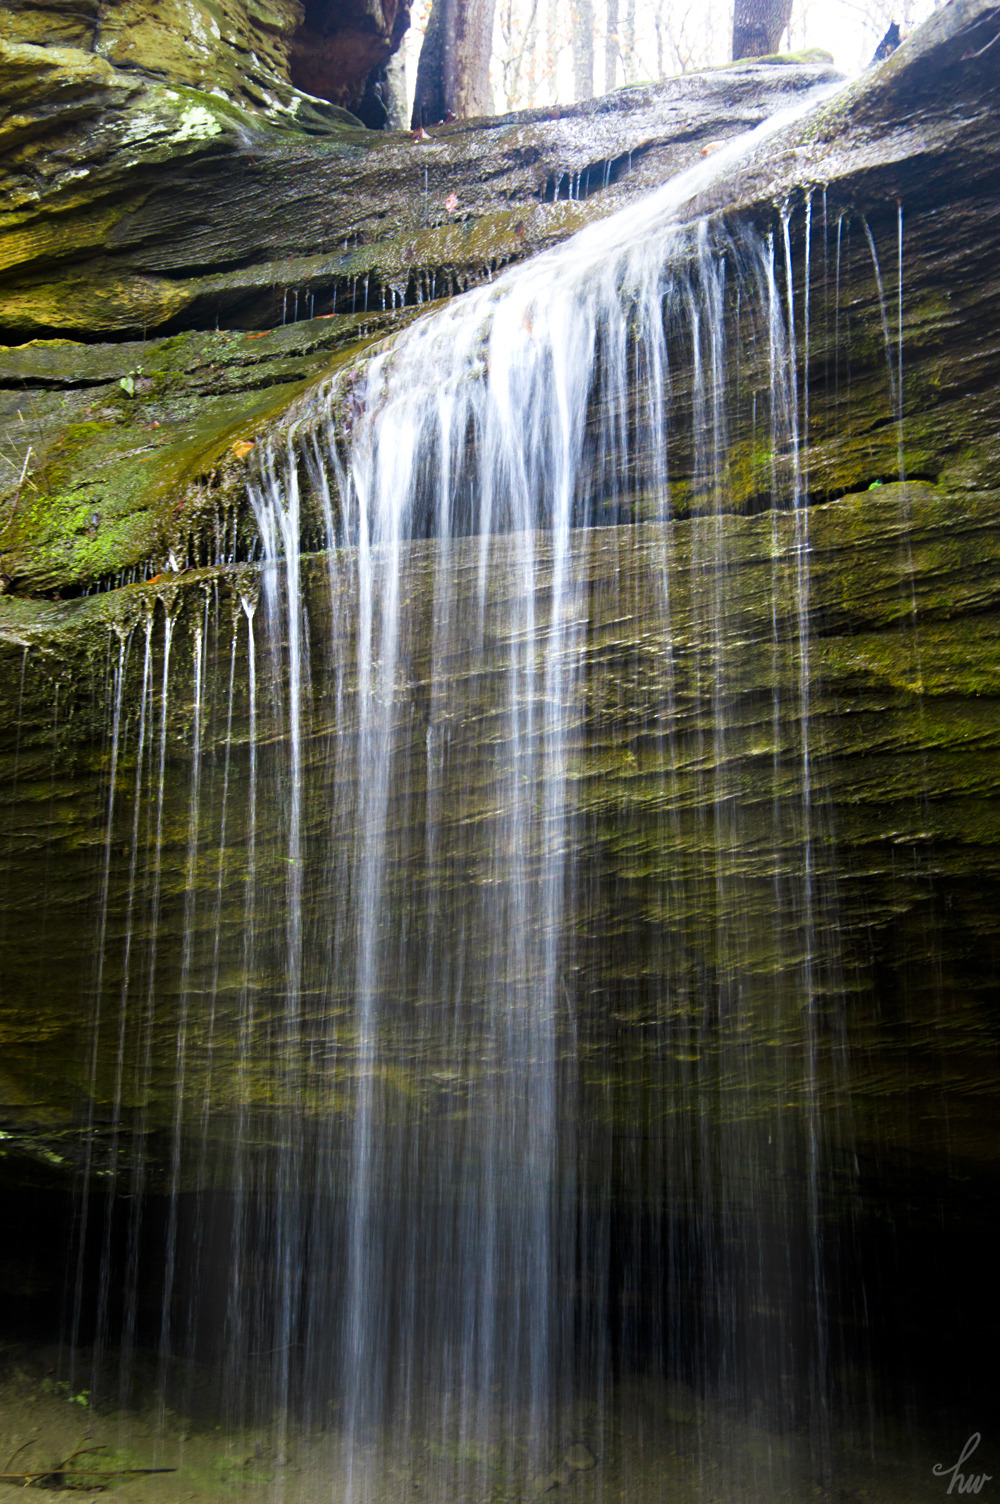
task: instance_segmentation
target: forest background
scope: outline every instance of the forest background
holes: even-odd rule
[[[733,44],[733,0],[495,0],[490,82],[494,112],[566,103],[611,91],[619,86],[721,65],[731,60]],[[831,53],[840,69],[852,74],[866,65],[893,20],[904,35],[947,0],[793,0],[789,21],[782,38],[782,49],[821,48]],[[402,48],[409,107],[413,104],[419,55],[433,0],[412,0],[411,25]]]

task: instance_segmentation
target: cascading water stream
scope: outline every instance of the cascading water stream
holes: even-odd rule
[[[403,1451],[428,1428],[453,1450],[457,1494],[487,1486],[502,1446],[516,1436],[528,1459],[503,1462],[542,1475],[578,1383],[577,1208],[597,1173],[573,1139],[581,1110],[575,1056],[578,969],[572,919],[584,830],[575,783],[575,747],[587,720],[592,567],[586,540],[592,525],[639,518],[662,523],[657,622],[669,649],[671,609],[669,437],[683,419],[671,409],[677,346],[688,354],[693,566],[706,580],[700,653],[713,707],[711,738],[702,740],[704,841],[716,850],[714,907],[738,957],[740,892],[722,874],[744,831],[726,775],[732,694],[722,643],[727,571],[722,529],[728,460],[727,293],[735,285],[754,344],[766,343],[770,465],[795,515],[792,586],[799,657],[794,700],[774,699],[776,783],[788,781],[784,718],[798,725],[792,772],[800,886],[779,914],[807,1014],[814,968],[809,787],[808,540],[802,524],[796,318],[788,215],[783,216],[783,290],[771,242],[715,224],[675,222],[700,189],[804,108],[800,106],[641,202],[416,324],[359,369],[337,378],[265,458],[252,499],[264,545],[270,634],[289,753],[280,781],[286,803],[286,1023],[289,1039],[303,1022],[298,998],[306,933],[301,882],[306,635],[298,538],[304,485],[326,521],[337,716],[332,731],[330,891],[346,911],[327,916],[323,991],[350,1000],[349,1040],[340,1046],[350,1105],[347,1127],[326,1150],[347,1176],[339,1209],[327,1212],[343,1237],[344,1287],[333,1319],[326,1290],[311,1320],[291,1308],[304,1229],[296,1196],[276,1214],[276,1351],[304,1344],[306,1370],[329,1367],[331,1318],[346,1452],[343,1498],[368,1498],[367,1445],[386,1424]],[[414,1056],[455,1082],[452,1106],[399,1129],[391,1082],[407,1038]],[[475,711],[456,694],[450,665],[469,659],[501,665],[495,700]],[[489,772],[454,763],[451,733],[479,714]],[[287,1141],[283,1182],[330,1195],[310,1150]],[[412,559],[431,601],[430,646],[414,668]],[[816,1299],[818,1221],[814,1143],[806,1239]],[[415,891],[400,862],[402,835],[423,845],[425,880]],[[707,1229],[733,1193],[725,1166],[720,1184],[702,1181]],[[756,1280],[752,1261],[739,1273],[719,1243],[717,1286]],[[719,972],[716,1010],[732,1007],[733,961]],[[661,742],[673,739],[671,692],[655,718]],[[453,598],[457,560],[472,589],[460,610]],[[587,1382],[601,1383],[605,1353],[590,1352]],[[718,1153],[709,1135],[697,1150],[707,1165]],[[464,849],[460,832],[475,825],[477,849]],[[807,1041],[805,1096],[816,1090]],[[411,752],[424,745],[421,781]],[[725,1361],[723,1380],[744,1382]]]

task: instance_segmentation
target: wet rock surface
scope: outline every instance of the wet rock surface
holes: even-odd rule
[[[0,220],[0,326],[8,345],[0,361],[0,566],[22,592],[105,588],[126,576],[214,558],[223,515],[238,509],[245,548],[252,530],[238,499],[240,479],[206,507],[206,477],[232,469],[232,444],[250,441],[351,343],[377,336],[421,306],[489,278],[694,162],[713,144],[745,129],[833,73],[824,62],[745,65],[627,90],[576,107],[445,126],[423,144],[316,113],[304,97],[286,109],[219,97],[121,68],[87,51],[3,42],[0,83],[17,107],[7,116],[6,213]],[[886,332],[898,298],[899,199],[904,251],[904,473],[962,487],[983,484],[996,463],[997,318],[998,142],[989,52],[972,57],[998,20],[990,0],[962,0],[941,12],[891,59],[691,204],[692,214],[736,208],[774,236],[780,262],[785,204],[794,259],[802,266],[809,203],[813,316],[808,353],[811,417],[807,478],[817,500],[900,475],[898,434],[887,418]],[[729,478],[734,507],[756,506],[764,460],[752,439],[752,409],[734,438]],[[692,459],[680,451],[671,458],[679,512],[700,506],[685,481]],[[207,397],[199,422],[186,426],[184,401],[164,401],[180,384]],[[172,372],[185,345],[200,373],[195,383]],[[259,334],[261,352],[282,349],[282,359],[248,358]]]
[[[993,823],[967,845],[990,795],[993,615],[998,591],[992,549],[1000,424],[1000,288],[992,249],[1000,238],[997,180],[985,184],[997,138],[984,138],[990,105],[982,60],[964,58],[996,17],[987,0],[959,0],[877,74],[835,102],[772,169],[789,188],[788,241],[799,273],[791,295],[813,313],[798,356],[810,403],[800,462],[817,547],[811,620],[816,639],[818,737],[843,838],[873,866],[842,920],[902,937],[925,900],[900,896],[894,853],[919,838],[902,811],[914,763],[928,758],[942,862],[964,892],[972,873],[993,874]],[[39,776],[52,747],[86,780],[101,763],[106,694],[97,687],[116,631],[137,633],[149,610],[188,623],[175,648],[175,663],[190,653],[190,625],[210,589],[238,613],[240,591],[257,592],[250,560],[258,544],[244,494],[263,440],[306,410],[312,386],[418,310],[410,303],[384,309],[374,268],[387,242],[350,251],[354,312],[318,315],[311,283],[271,291],[274,328],[199,330],[113,343],[43,338],[0,350],[0,394],[6,491],[0,506],[2,677],[5,704],[20,706],[20,729],[5,753],[16,779]],[[557,121],[537,113],[443,130],[427,149],[395,138],[295,146],[288,160],[235,153],[246,169],[285,172],[293,161],[341,182],[393,183],[407,214],[427,215],[431,163],[447,161],[483,211],[512,196],[532,201],[552,237],[699,154],[726,100],[738,104],[727,128],[744,128],[783,90],[794,94],[823,74],[823,64],[731,69],[592,102]],[[740,350],[742,405],[732,414],[723,501],[726,536],[747,555],[733,599],[732,648],[763,631],[767,606],[753,555],[792,558],[787,515],[754,517],[778,460],[754,439],[755,355]],[[617,883],[634,868],[650,880],[641,725],[650,708],[638,700],[589,736],[583,804]],[[71,976],[46,986],[45,1025],[21,1014],[37,958],[12,918],[10,976],[3,1000],[12,1104],[31,1102],[38,1068],[16,1065],[21,1044],[39,1041],[57,1079],[79,1019]],[[23,892],[31,914],[40,881],[27,875],[53,840],[92,853],[101,815],[68,771],[67,796],[37,823],[15,799],[8,808],[9,865],[15,914]],[[647,521],[641,489],[621,485],[594,554],[595,599],[643,575],[645,538],[662,538],[662,519]],[[678,548],[694,549],[701,515],[718,507],[695,484],[691,394],[679,367],[670,469]],[[27,60],[78,80],[83,122],[96,106],[123,113],[147,83],[81,51],[70,62],[48,47]],[[615,988],[624,1036],[641,1049],[650,983],[595,945],[593,996]],[[79,1134],[66,1117],[72,1090],[53,1109],[57,1137],[41,1133],[44,1118],[11,1119],[12,1142],[58,1165],[80,1157]],[[585,193],[586,164],[630,143],[619,175],[581,201],[560,201],[562,163]],[[777,666],[745,651],[747,745],[759,734],[752,706],[772,692]],[[768,223],[780,258],[784,226],[751,169],[745,205]],[[301,215],[258,214],[255,235],[308,234],[308,204]],[[875,1141],[898,1122],[861,1089],[856,1110]],[[477,233],[475,215],[455,225],[444,211],[420,233],[462,240]],[[61,224],[25,174],[23,194],[40,224]],[[892,1052],[872,1044],[873,1081],[890,1080]],[[164,232],[148,221],[142,256],[167,254]],[[71,108],[39,109],[54,130],[75,129]],[[195,156],[166,155],[203,195]],[[320,518],[305,496],[304,543],[321,541]],[[894,401],[900,305],[903,337],[902,411]],[[850,191],[865,189],[866,215],[840,197],[840,162]],[[876,183],[910,192],[902,207],[876,202]],[[839,706],[858,695],[849,756]],[[620,649],[644,657],[639,612]],[[61,287],[58,256],[37,273],[40,288]],[[955,142],[980,141],[966,181]],[[917,141],[910,103],[931,100]],[[203,231],[243,234],[219,212]],[[970,892],[969,934],[988,924]],[[912,602],[920,625],[912,641],[900,625]],[[821,189],[814,153],[825,140],[827,186]],[[388,162],[396,177],[364,179],[373,162]],[[94,225],[88,177],[79,223]],[[183,759],[185,699],[172,744]],[[419,594],[421,545],[413,545],[414,590]],[[984,1085],[961,1092],[979,1111]],[[690,923],[707,898],[695,883]],[[59,884],[50,899],[60,915],[66,892]],[[100,590],[86,601],[44,599]],[[694,784],[676,809],[696,808]],[[760,956],[771,981],[779,958]],[[981,1139],[969,1120],[969,1153]],[[648,935],[629,941],[643,955]]]
[[[999,878],[994,767],[1000,747],[996,642],[1000,592],[998,494],[958,497],[918,483],[886,486],[810,509],[811,730],[817,839],[813,879],[823,896],[810,939],[793,911],[774,920],[774,882],[802,880],[797,777],[772,705],[792,693],[798,676],[796,635],[774,642],[770,623],[795,621],[796,521],[790,513],[589,530],[576,544],[587,572],[592,641],[586,675],[559,715],[574,748],[572,856],[594,873],[574,938],[573,992],[585,1117],[636,1145],[682,1110],[689,1033],[718,1092],[712,1112],[768,1123],[777,1097],[792,1122],[808,1110],[807,1085],[780,1076],[807,1046],[787,956],[813,944],[817,1003],[830,1023],[819,1047],[825,1086],[821,1115],[834,1143],[847,1105],[858,1150],[984,1164],[992,1151],[996,1106],[990,1055],[975,1046],[991,1029],[992,972],[980,941],[992,932]],[[3,600],[2,698],[22,712],[4,733],[3,1067],[10,1155],[26,1164],[78,1165],[88,1146],[75,1104],[88,1093],[78,958],[89,949],[108,810],[94,791],[106,762],[108,674],[128,633],[127,738],[136,737],[144,634],[149,620],[158,684],[165,622],[172,621],[174,694],[162,708],[171,769],[164,839],[156,857],[163,937],[154,1071],[147,1089],[120,1113],[116,1134],[148,1134],[152,1177],[176,1084],[171,1046],[181,995],[199,998],[185,1090],[211,1090],[220,1167],[242,1093],[264,1153],[271,1113],[293,1108],[305,1134],[345,1109],[358,1069],[348,991],[333,1004],[320,968],[305,984],[304,1037],[338,1041],[289,1088],[265,1044],[280,1017],[281,935],[265,895],[280,888],[285,865],[276,810],[258,830],[261,976],[251,1082],[240,1027],[245,892],[238,862],[217,894],[209,865],[185,981],[183,977],[193,634],[209,610],[204,809],[216,820],[227,769],[229,850],[239,851],[248,796],[246,629],[239,602],[256,596],[255,568],[202,571],[66,603]],[[487,663],[476,652],[479,563],[476,539],[450,545],[449,576],[459,620],[469,617],[468,656],[454,658],[447,681],[431,678],[437,544],[408,545],[401,590],[409,602],[399,715],[413,714],[413,739],[400,752],[391,904],[399,924],[430,880],[467,924],[488,881],[483,865],[494,804],[480,749],[508,668],[505,611],[517,584],[517,549],[500,537],[491,549]],[[302,722],[312,789],[303,815],[311,922],[320,926],[333,898],[321,871],[334,787],[343,799],[347,769],[321,774],[331,736],[348,759],[358,725],[355,677],[339,686],[324,654],[346,652],[357,603],[345,598],[339,627],[330,617],[326,556],[306,561],[315,687]],[[383,1107],[388,1124],[417,1110],[428,1134],[457,1109],[453,1021],[423,994],[419,962],[393,975],[393,1032],[379,1043],[393,1074]],[[422,873],[421,795],[427,736],[447,731],[448,855],[429,878]],[[126,804],[111,847],[110,911],[127,910],[132,814]],[[103,1156],[119,1063],[113,1034],[103,1044],[94,1154]],[[469,1028],[495,964],[485,936],[468,964]],[[722,580],[727,598],[710,653],[705,627]],[[655,608],[665,558],[672,583],[669,619]],[[718,1018],[696,1001],[704,974],[720,998]],[[235,701],[223,715],[233,640],[238,650]],[[136,793],[147,829],[157,794],[144,780]],[[120,949],[106,959],[105,986],[119,985]],[[851,1053],[850,1079],[837,1076],[840,1047]],[[265,744],[281,735],[260,706]],[[741,789],[739,812],[728,812],[727,789]]]
[[[190,332],[164,340],[94,346],[71,341],[37,341],[0,353],[0,421],[7,439],[0,458],[6,484],[0,553],[14,592],[62,594],[115,588],[165,571],[247,559],[256,545],[256,534],[245,504],[246,477],[256,441],[314,378],[355,355],[390,325],[398,327],[404,318],[373,313],[308,319],[264,331]]]
[[[285,290],[329,298],[334,287],[353,305],[367,276],[371,296],[395,289],[400,301],[433,277],[449,292],[551,242],[698,159],[707,142],[737,135],[834,71],[825,64],[735,69],[623,90],[595,103],[441,127],[420,143],[401,132],[376,133],[333,117],[311,138],[297,116],[233,105],[214,96],[123,74],[92,55],[7,45],[0,83],[25,114],[28,141],[6,169],[10,204],[1,239],[0,328],[9,339],[63,332],[94,338],[140,334],[164,326],[265,326],[273,323]],[[58,109],[61,93],[74,107]]]
[[[130,159],[124,149],[137,99],[164,101],[164,87],[89,52],[6,44],[3,78],[28,87],[21,157],[12,157],[4,308],[19,308],[28,267],[40,298],[64,297],[90,237],[141,282],[169,258],[172,285],[188,300],[191,262],[213,263],[217,235],[230,236],[233,260],[319,242],[320,186],[340,185],[321,212],[373,231],[372,243],[350,250],[333,285],[353,311],[333,313],[329,267],[267,293],[273,328],[195,330],[105,343],[106,321],[77,311],[86,340],[40,338],[0,350],[4,485],[0,514],[2,672],[5,703],[20,706],[20,729],[5,754],[20,781],[28,754],[36,775],[53,747],[87,778],[100,763],[107,707],[97,684],[116,632],[136,633],[150,610],[189,622],[212,589],[236,612],[257,541],[244,494],[262,440],[304,409],[312,386],[416,311],[409,279],[382,305],[400,218],[438,248],[421,263],[421,292],[436,298],[435,267],[459,283],[460,249],[492,215],[518,216],[519,256],[699,156],[705,138],[742,128],[824,75],[825,64],[737,68],[619,94],[552,119],[543,112],[445,129],[427,147],[333,123],[349,136],[282,146],[278,133],[258,152],[226,103],[209,146],[200,115],[188,134],[170,101]],[[992,249],[1000,240],[988,60],[969,57],[997,19],[988,0],[959,0],[870,78],[812,119],[800,141],[742,176],[744,208],[770,226],[780,257],[785,226],[771,199],[779,184],[788,192],[787,240],[797,266],[811,269],[790,294],[813,312],[798,355],[810,402],[800,462],[818,541],[810,621],[816,636],[818,744],[829,759],[829,797],[848,847],[873,864],[854,906],[859,936],[875,922],[901,937],[924,900],[900,897],[894,851],[919,839],[901,811],[913,762],[929,759],[943,863],[963,892],[974,870],[993,882],[993,824],[968,846],[991,788],[992,623],[998,589],[991,550],[1000,421],[1000,288]],[[746,557],[733,598],[732,647],[765,630],[753,556],[793,557],[786,516],[754,518],[777,459],[754,442],[754,352],[741,351],[743,407],[733,417],[723,501],[726,534]],[[649,874],[641,699],[590,729],[583,803],[610,872]],[[40,1066],[16,1065],[22,1043],[52,1049],[53,1080],[80,1020],[70,976],[46,986],[45,1024],[21,1014],[38,959],[13,918],[4,1008],[11,1104],[31,1102]],[[101,816],[67,771],[66,795],[37,824],[14,799],[7,814],[13,905],[29,894],[26,922],[39,891],[33,865],[54,841],[92,853]],[[623,486],[594,555],[595,598],[643,577],[645,537],[661,539],[662,519],[647,520],[641,490]],[[694,548],[701,515],[719,506],[698,493],[688,420],[678,422],[669,463],[678,548]],[[595,945],[593,996],[614,986],[625,1036],[641,1050],[649,982]],[[53,1107],[57,1138],[14,1114],[11,1142],[58,1165],[79,1155],[79,1134],[65,1114],[77,1084]],[[748,746],[759,735],[751,705],[765,700],[780,669],[751,652],[745,661]],[[73,187],[73,131],[86,132],[105,121],[104,163]],[[224,164],[229,193],[248,171],[258,187],[243,215],[211,186]],[[896,1130],[862,1089],[856,1110],[875,1140]],[[458,188],[477,206],[455,224],[430,193]],[[859,737],[847,758],[839,705],[857,695]],[[911,600],[918,613],[919,667],[902,621]],[[890,1054],[872,1044],[873,1080],[891,1079]],[[894,398],[900,307],[904,350],[901,407]],[[620,650],[644,657],[638,615]],[[34,151],[52,174],[41,186],[26,164]],[[281,184],[296,185],[296,214],[282,211]],[[306,497],[305,544],[322,531]],[[970,892],[969,933],[987,924]],[[678,796],[677,815],[697,804],[694,786]],[[173,742],[184,757],[186,700]],[[413,545],[414,588],[419,595],[421,545]],[[618,164],[595,188],[594,163]],[[245,296],[258,273],[233,272]],[[697,879],[689,919],[707,902]],[[678,374],[679,412],[694,411]],[[95,203],[128,231],[110,233]],[[43,598],[102,591],[87,602]],[[779,957],[759,956],[772,983]],[[325,287],[332,311],[312,317]],[[59,914],[72,881],[50,898]],[[980,1104],[982,1087],[969,1085],[964,1100]],[[187,627],[174,653],[191,653]],[[32,235],[56,235],[41,252]]]

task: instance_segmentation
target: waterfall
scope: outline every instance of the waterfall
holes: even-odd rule
[[[300,401],[280,438],[258,446],[251,496],[264,562],[144,588],[118,623],[106,671],[114,713],[106,745],[87,1047],[77,1087],[85,1108],[69,1337],[73,1381],[137,1414],[152,1405],[159,1448],[199,1446],[172,1413],[223,1428],[234,1469],[273,1499],[501,1501],[570,1491],[594,1501],[689,1496],[773,1497],[830,1483],[840,1427],[870,1403],[842,1381],[851,1353],[831,1301],[834,1209],[854,1204],[849,1064],[838,1008],[852,977],[843,948],[836,815],[814,786],[833,712],[818,698],[808,441],[813,349],[834,330],[825,360],[839,382],[841,235],[806,193],[764,226],[699,213],[700,197],[815,101],[784,113],[627,209],[419,319]],[[901,341],[867,224],[879,285],[890,422],[903,412]],[[834,242],[833,306],[817,303],[815,268]]]
[[[344,1443],[343,1498],[369,1498],[375,1438],[405,1467],[418,1438],[433,1437],[454,1498],[555,1479],[569,1446],[600,1452],[616,1319],[625,1345],[679,1381],[699,1342],[711,1349],[721,1387],[747,1400],[765,1368],[789,1410],[805,1369],[822,1391],[821,1334],[802,1343],[778,1320],[780,1353],[748,1363],[744,1311],[790,1280],[822,1329],[814,989],[826,961],[814,918],[809,750],[808,547],[799,459],[798,342],[808,361],[808,293],[799,330],[788,215],[779,238],[679,212],[801,106],[641,202],[419,322],[314,398],[262,461],[252,499],[262,537],[272,678],[288,754],[277,775],[285,841],[283,1037],[300,1073],[306,1048],[328,1051],[326,1087],[340,1120],[320,1124],[317,1143],[282,1137],[273,1226],[273,1341],[286,1405],[290,1351],[312,1397],[333,1390]],[[622,1171],[588,1131],[602,1055],[615,1053],[592,1011],[598,971],[585,934],[588,883],[600,882],[601,846],[614,845],[614,784],[635,777],[668,849],[684,842],[672,786],[689,756],[700,766],[694,828],[706,854],[693,872],[664,873],[659,897],[669,940],[643,921],[658,980],[640,1006],[666,1051],[654,1090],[701,1113],[724,1072],[734,1097],[718,1128],[649,1147],[633,1235],[613,1228]],[[792,573],[793,657],[772,614],[773,705],[770,833],[749,835],[760,808],[741,808],[732,744],[747,732],[732,715],[742,692],[726,644],[730,441],[734,316],[763,436],[773,550]],[[741,1037],[763,1005],[774,1028],[798,1033],[780,1090],[800,1098],[801,1121],[764,1155],[741,1119],[764,1114]],[[648,1298],[649,1260],[664,1271],[705,1261],[715,1285],[700,1333],[680,1314],[617,1307],[616,1259]],[[644,1201],[684,1187],[711,1199],[694,1260],[643,1227]],[[306,620],[299,541],[304,495],[324,519],[328,601]],[[775,901],[767,936],[747,934],[738,856],[760,840]],[[622,524],[642,557],[642,624],[632,652],[616,662],[615,623],[635,616],[628,573],[599,559],[622,548]],[[762,1213],[745,1179],[785,1174],[800,1152],[809,1162],[801,1207]],[[761,944],[779,955],[780,996],[744,1001]],[[593,733],[607,735],[608,794],[594,796],[579,753]],[[700,909],[716,930],[697,964],[670,949]],[[672,597],[680,588],[697,596],[686,612],[698,642],[684,642]],[[670,442],[683,432],[690,453],[682,482],[669,474]],[[691,725],[685,698],[708,691],[712,726]],[[675,516],[689,516],[686,570],[675,557]],[[305,836],[303,803],[316,786],[325,806]],[[729,1244],[737,1228],[749,1245],[733,1265]],[[712,1035],[725,1018],[734,1038],[720,1047]],[[678,1012],[671,991],[702,992]],[[304,866],[327,898],[306,895]]]

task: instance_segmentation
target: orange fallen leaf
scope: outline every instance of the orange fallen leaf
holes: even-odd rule
[[[256,339],[265,337],[273,331],[270,330],[266,330],[264,331],[246,333],[246,339]]]
[[[234,442],[231,446],[231,451],[236,458],[241,459],[245,457],[255,446],[253,441],[243,440]]]

